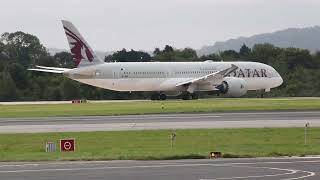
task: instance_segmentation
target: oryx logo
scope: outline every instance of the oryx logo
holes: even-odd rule
[[[66,35],[74,40],[74,42],[68,42],[72,45],[71,50],[72,56],[75,62],[76,66],[78,66],[82,59],[86,59],[90,61],[91,62],[93,61],[93,57],[92,53],[85,43],[75,34],[70,30],[68,28],[64,27]]]

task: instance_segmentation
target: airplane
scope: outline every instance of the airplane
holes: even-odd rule
[[[201,62],[115,62],[107,63],[97,57],[92,49],[74,25],[70,21],[62,20],[63,27],[69,44],[71,53],[76,66],[74,69],[64,68],[37,66],[28,70],[61,74],[73,80],[100,88],[118,91],[149,91],[154,93],[151,97],[152,100],[166,100],[169,95],[181,95],[182,99],[186,100],[193,99],[198,99],[197,92],[205,91],[208,92],[216,92],[219,94],[223,94],[228,97],[239,97],[246,94],[249,90],[260,90],[268,93],[272,88],[280,86],[283,82],[283,80],[279,73],[272,67],[263,63],[239,61],[233,62],[215,62],[208,60]]]

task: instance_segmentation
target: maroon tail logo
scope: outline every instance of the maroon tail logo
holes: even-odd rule
[[[85,55],[87,60],[88,59],[91,63],[93,60],[93,56],[90,50],[84,42],[75,34],[70,30],[68,28],[64,27],[64,28],[66,31],[66,35],[72,38],[75,42],[69,42],[73,45],[71,49],[72,56],[77,67],[83,58],[84,59],[86,58],[84,57]]]

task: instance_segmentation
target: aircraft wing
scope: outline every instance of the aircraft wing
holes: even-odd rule
[[[30,68],[27,70],[42,72],[57,73],[62,73],[73,69],[65,68],[50,67],[42,66],[36,66],[36,68]]]
[[[217,84],[221,82],[223,78],[229,75],[237,69],[238,69],[238,66],[231,64],[231,67],[223,70],[221,71],[215,72],[201,77],[192,79],[190,80],[179,83],[175,86],[179,86],[188,85],[195,83],[200,84],[200,83],[213,82],[213,83],[217,82]]]

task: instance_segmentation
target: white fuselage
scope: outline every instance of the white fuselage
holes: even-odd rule
[[[283,80],[277,71],[269,65],[255,62],[218,62],[206,61],[204,62],[126,62],[106,63],[84,67],[77,68],[65,73],[66,76],[77,81],[94,86],[119,91],[181,91],[185,90],[182,86],[175,86],[179,83],[201,77],[228,68],[233,64],[239,67],[235,72],[231,73],[230,77],[237,77],[246,80],[247,90],[269,90],[282,84]],[[195,91],[213,91],[218,84],[207,83],[196,86]]]

